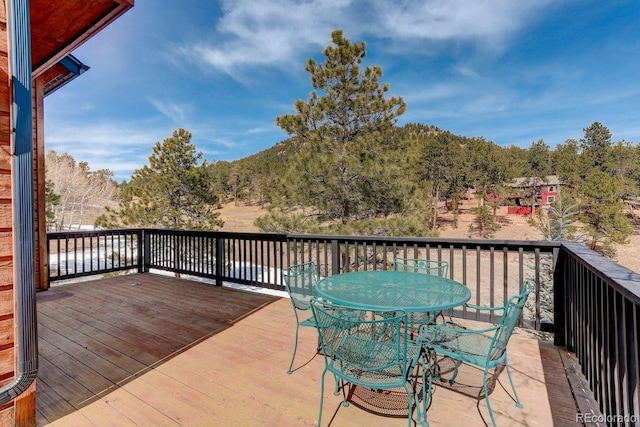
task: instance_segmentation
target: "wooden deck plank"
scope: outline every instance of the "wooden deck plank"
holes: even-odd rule
[[[81,403],[91,398],[95,394],[71,377],[65,372],[53,364],[45,358],[41,358],[39,365],[38,382],[46,384],[53,390],[58,397],[54,396],[50,400],[59,408],[65,406],[64,403],[68,403],[72,408],[79,408]],[[55,418],[55,416],[49,417],[49,411],[43,409],[43,412],[47,414],[47,418]],[[38,398],[37,403],[41,403]]]
[[[37,390],[37,401],[38,407],[37,414],[37,425],[42,425],[47,424],[72,412],[76,409],[63,398],[57,391],[57,383],[54,384],[55,388],[50,387],[44,379],[45,375],[41,365],[38,377]]]
[[[46,311],[40,309],[39,316],[46,316],[72,328],[76,331],[91,337],[103,347],[109,348],[131,358],[136,361],[140,362],[141,368],[147,364],[157,360],[157,356],[145,350],[143,346],[135,346],[125,334],[119,334],[115,336],[86,323],[79,321],[67,313],[64,308],[57,310],[55,309]],[[53,356],[55,351],[60,352],[63,351],[43,340],[40,341],[45,345],[54,348],[45,348],[44,352]],[[164,355],[164,350],[160,352]]]
[[[117,348],[114,348],[113,341],[119,342],[113,339],[106,343],[99,341],[91,331],[85,333],[80,330],[85,328],[63,329],[64,323],[52,318],[49,318],[45,327],[50,330],[49,334],[54,335],[48,339],[53,340],[60,341],[55,334],[57,330],[66,330],[64,338],[72,341],[87,350],[99,355],[120,367],[129,374],[133,374],[145,368],[144,364],[132,358],[125,354]],[[44,342],[48,333],[43,333]]]
[[[228,318],[221,318],[219,310],[211,310],[211,302],[201,299],[189,298],[184,294],[174,293],[162,293],[160,289],[143,290],[143,284],[135,287],[126,287],[116,290],[121,297],[117,310],[126,313],[142,313],[154,319],[167,322],[171,328],[175,325],[183,327],[187,325],[194,326],[200,326],[203,330],[211,323],[228,323]],[[84,297],[90,302],[97,297],[101,296],[105,299],[113,298],[113,289],[101,287],[95,290],[88,290],[76,293],[80,297]],[[225,300],[221,300],[220,304],[225,304]]]
[[[113,383],[116,383],[137,371],[129,372],[125,369],[126,365],[121,366],[116,363],[123,358],[119,355],[113,360],[109,359],[107,355],[95,353],[83,345],[84,339],[80,343],[70,338],[74,334],[70,330],[63,334],[44,325],[37,330],[39,337],[51,343],[55,342],[65,347],[65,352],[80,361],[102,375]]]
[[[150,425],[160,427],[177,427],[181,424],[167,416],[153,406],[125,390],[125,388],[121,388],[109,394],[109,398],[104,400],[109,406],[113,410],[128,417],[136,425]]]
[[[300,328],[300,342],[293,375],[286,375],[293,347],[295,324],[289,301],[271,296],[222,288],[161,275],[136,274],[95,281],[60,286],[38,294],[41,360],[37,392],[38,426],[49,427],[130,425],[137,426],[214,426],[221,425],[311,426],[316,422],[320,393],[320,378],[324,365],[323,358],[315,352],[317,334],[312,328]],[[517,336],[510,345],[509,353],[515,381],[525,409],[515,408],[505,372],[500,375],[491,397],[498,425],[560,425],[571,418],[571,411],[553,410],[553,401],[574,405],[557,348],[526,337]],[[431,426],[455,425],[483,425],[483,418],[488,421],[486,403],[473,394],[471,387],[481,385],[481,376],[472,370],[459,377],[458,387],[438,385],[428,415]],[[356,389],[352,406],[342,407],[340,397],[333,396],[333,379],[327,374],[325,385],[323,425],[353,426],[406,426],[407,417],[391,417],[389,407],[365,410],[358,407],[358,397],[372,397]],[[394,401],[380,402],[402,411],[396,396]],[[118,376],[105,372],[106,366],[114,366]]]

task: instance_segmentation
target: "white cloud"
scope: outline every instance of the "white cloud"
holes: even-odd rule
[[[482,43],[488,42],[497,43],[501,42],[508,36],[524,27],[538,11],[546,7],[547,1],[523,2],[508,0],[478,0],[474,1],[458,0],[432,0],[421,2],[405,0],[391,2],[376,2],[379,19],[386,31],[390,31],[392,35],[405,38],[416,38],[430,40],[470,40]]]
[[[179,52],[204,65],[232,74],[243,66],[264,65],[283,66],[311,45],[326,46],[329,33],[348,21],[340,18],[349,6],[349,1],[320,0],[311,2],[256,0],[241,0],[239,1],[225,1],[223,7],[224,15],[217,27],[217,35],[213,42],[203,40],[192,45],[179,47]]]
[[[154,107],[164,115],[179,125],[184,126],[193,110],[193,106],[190,104],[182,104],[176,103],[169,101],[160,101],[160,100],[151,98],[149,101]]]
[[[408,40],[412,43],[447,40],[471,42],[485,48],[496,49],[506,42],[509,36],[527,26],[547,5],[550,0],[530,2],[516,2],[509,0],[490,1],[438,0],[415,1],[411,0],[319,0],[313,1],[291,0],[225,0],[223,4],[223,15],[216,27],[216,34],[190,45],[181,45],[177,51],[198,63],[227,73],[232,76],[248,66],[265,65],[284,67],[310,51],[328,45],[331,30],[349,27],[349,38],[362,39],[371,36],[389,40],[391,44],[400,44]]]
[[[163,139],[170,135],[172,131],[170,127],[149,126],[149,123],[119,122],[102,121],[98,123],[90,122],[63,122],[51,120],[47,123],[45,139],[46,150],[54,150],[72,155],[76,161],[86,161],[92,170],[107,169],[113,171],[117,180],[128,179],[132,171],[146,164],[154,143]]]

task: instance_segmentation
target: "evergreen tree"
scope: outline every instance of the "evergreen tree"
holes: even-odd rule
[[[624,187],[618,179],[600,170],[594,170],[585,179],[579,190],[582,212],[581,219],[586,225],[586,230],[590,239],[590,248],[609,256],[614,255],[613,243],[626,244],[633,231],[631,223],[626,216],[622,196]]]
[[[611,158],[615,160],[611,162],[610,173],[617,178],[618,178],[623,186],[623,198],[635,198],[640,196],[640,145],[633,146],[631,143],[624,141],[619,141],[612,146],[611,151]]]
[[[430,134],[425,136],[417,135],[412,146],[408,148],[412,162],[408,165],[415,174],[412,178],[418,187],[428,189],[430,193],[428,199],[432,201],[431,229],[437,229],[438,209],[441,198],[449,196],[457,200],[462,187],[455,185],[462,180],[457,179],[461,170],[459,166],[462,160],[462,145],[458,138],[449,132],[440,132],[436,134]]]
[[[130,183],[124,187],[118,210],[111,210],[99,220],[98,224],[112,227],[118,225],[141,227],[160,227],[174,229],[213,230],[223,224],[216,210],[218,203],[218,196],[211,190],[207,162],[201,163],[202,153],[196,153],[196,147],[191,142],[192,134],[184,129],[179,129],[161,143],[156,141],[148,164],[134,171]]]
[[[524,176],[533,177],[537,177],[544,180],[546,176],[550,175],[552,170],[551,153],[549,145],[545,141],[541,139],[531,145],[527,151],[528,173]]]
[[[45,185],[45,202],[46,206],[45,210],[47,229],[55,229],[55,213],[54,209],[59,205],[61,200],[61,196],[55,193],[55,184],[50,180],[46,180]]]
[[[494,143],[481,138],[468,139],[468,143],[464,146],[464,164],[466,181],[468,186],[474,188],[480,205],[484,206],[491,192],[508,181],[507,173],[508,169],[505,157],[501,148]]]
[[[593,169],[607,170],[610,166],[612,150],[611,133],[608,128],[595,121],[592,125],[584,129],[584,136],[580,141],[580,147],[586,168],[583,171],[583,178],[587,176]]]
[[[359,68],[365,56],[365,43],[353,44],[339,30],[332,33],[332,44],[324,50],[326,58],[325,64],[318,64],[310,58],[305,69],[310,73],[313,89],[307,101],[299,100],[295,102],[296,113],[279,116],[275,122],[292,137],[297,150],[290,160],[288,172],[279,180],[283,191],[281,208],[282,212],[304,209],[310,220],[306,223],[347,223],[368,218],[383,217],[402,210],[403,202],[399,185],[402,173],[396,160],[398,155],[395,149],[387,143],[387,137],[397,119],[407,108],[403,98],[386,97],[390,85],[381,85],[382,69],[378,66]]]
[[[627,243],[633,228],[625,213],[623,198],[625,190],[624,180],[616,174],[616,169],[614,165],[614,152],[610,130],[598,122],[584,129],[584,137],[580,140],[582,173],[581,180],[577,190],[582,212],[581,219],[586,225],[586,230],[590,238],[590,248],[610,256],[614,255],[613,243]]]
[[[507,179],[512,178],[523,177],[530,176],[530,167],[528,161],[528,156],[529,150],[519,146],[512,145],[503,148],[503,155],[506,167],[505,172]]]
[[[578,229],[575,222],[578,218],[579,211],[576,203],[572,200],[570,196],[561,194],[556,201],[552,203],[548,210],[538,209],[536,213],[528,218],[528,223],[538,229],[544,236],[546,240],[553,241],[561,241],[565,240],[574,241],[582,241],[583,237],[577,235]]]
[[[564,188],[574,188],[580,181],[581,170],[582,168],[581,164],[580,151],[577,140],[573,139],[569,139],[563,144],[558,144],[555,150],[552,154],[552,162],[555,168],[555,174],[559,176],[560,181],[567,187]]]

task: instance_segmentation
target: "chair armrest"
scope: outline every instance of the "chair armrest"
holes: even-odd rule
[[[430,328],[436,332],[442,332],[446,334],[469,335],[478,334],[482,334],[487,332],[491,332],[496,330],[500,327],[497,325],[483,329],[464,329],[454,328],[442,325],[426,325],[420,328]]]
[[[493,307],[481,306],[473,304],[468,303],[464,305],[466,306],[464,307],[471,308],[476,310],[495,311],[500,311],[505,309],[505,307],[503,306],[497,307]]]

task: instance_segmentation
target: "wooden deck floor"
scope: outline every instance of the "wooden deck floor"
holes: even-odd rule
[[[316,332],[302,327],[295,373],[286,375],[292,351],[295,324],[289,301],[278,297],[218,287],[152,274],[132,275],[58,286],[38,294],[38,324],[40,363],[37,386],[37,424],[42,426],[312,426],[316,423],[323,359],[315,354]],[[514,336],[509,347],[512,374],[525,409],[517,409],[506,390],[510,390],[505,372],[500,375],[491,397],[497,421],[500,426],[521,425],[532,426],[575,425],[576,406],[567,381],[559,348],[525,336]],[[332,394],[332,379],[327,376],[323,424],[338,426],[406,426],[406,405],[399,394],[371,392],[356,388],[350,407],[343,407],[339,398]],[[481,426],[490,421],[485,401],[479,398],[481,375],[475,369],[465,369],[454,386],[438,385],[428,415],[431,426]]]

